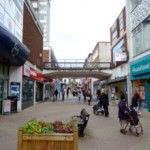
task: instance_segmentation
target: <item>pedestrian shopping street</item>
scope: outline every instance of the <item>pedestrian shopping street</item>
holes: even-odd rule
[[[93,105],[97,103],[96,100],[92,102],[90,106],[82,100],[82,96],[80,103],[77,97],[73,97],[70,95],[64,102],[60,99],[54,102],[50,100],[43,102],[37,103],[37,104],[26,109],[19,113],[10,114],[6,115],[0,115],[0,150],[17,150],[17,134],[18,128],[24,124],[29,120],[36,118],[39,120],[42,120],[52,122],[56,120],[60,120],[66,122],[70,120],[71,116],[75,115],[79,115],[82,108],[85,108],[90,115],[89,121],[85,129],[85,137],[79,137],[78,148],[80,150],[150,150],[150,124],[149,126],[150,120],[150,114],[143,110],[141,115],[140,120],[143,126],[144,134],[137,137],[134,132],[132,133],[128,133],[125,135],[121,134],[119,128],[119,121],[117,117],[117,105],[113,104],[110,104],[109,107],[110,116],[108,117],[101,116],[97,116],[93,114]]]

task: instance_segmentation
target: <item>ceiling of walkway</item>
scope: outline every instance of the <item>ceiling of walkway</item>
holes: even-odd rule
[[[80,78],[85,77],[90,77],[97,78],[102,80],[106,79],[111,76],[111,71],[109,70],[105,70],[107,71],[44,71],[44,77],[51,79],[56,78],[60,78],[75,77],[79,78],[82,77]]]

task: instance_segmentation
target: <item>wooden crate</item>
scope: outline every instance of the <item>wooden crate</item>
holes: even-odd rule
[[[24,129],[20,128],[18,130],[18,137],[17,150],[78,150],[78,129],[76,128],[74,128],[74,132],[72,133],[61,133],[45,134],[39,134],[35,135],[23,134],[23,130]]]

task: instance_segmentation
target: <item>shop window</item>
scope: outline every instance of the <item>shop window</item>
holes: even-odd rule
[[[0,100],[6,98],[7,98],[8,94],[8,80],[2,80],[1,78],[0,83]]]
[[[28,80],[29,79],[25,79],[23,80],[22,91],[22,98],[23,102],[32,101],[34,100],[34,81]]]

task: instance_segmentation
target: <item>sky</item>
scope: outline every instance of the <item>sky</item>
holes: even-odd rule
[[[90,52],[91,54],[94,49],[94,48],[98,42],[102,41],[103,42],[109,42],[110,40],[110,28],[113,24],[119,15],[125,5],[125,0],[51,0],[50,21],[50,44],[54,52],[57,59],[86,59]]]

